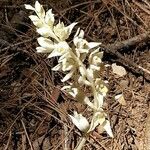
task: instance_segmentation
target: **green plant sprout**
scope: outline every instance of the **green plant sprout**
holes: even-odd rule
[[[75,148],[78,150],[83,148],[86,138],[89,134],[92,131],[99,125],[103,127],[109,135],[111,137],[113,137],[112,131],[110,126],[110,122],[108,121],[107,116],[103,109],[103,103],[108,91],[107,82],[102,80],[100,77],[100,71],[103,71],[104,65],[102,61],[103,53],[104,52],[100,52],[98,46],[102,43],[92,42],[88,42],[84,37],[84,31],[78,28],[76,33],[73,38],[72,42],[68,42],[66,41],[69,37],[74,27],[77,23],[73,23],[66,27],[62,21],[55,25],[55,19],[51,9],[46,12],[45,11],[38,1],[35,2],[35,7],[25,4],[25,8],[34,11],[36,15],[30,15],[29,17],[32,21],[36,27],[36,31],[42,36],[37,39],[40,46],[36,48],[38,53],[48,53],[48,58],[59,57],[58,62],[56,66],[51,69],[54,71],[61,71],[66,74],[61,81],[64,82],[68,81],[68,85],[62,87],[62,90],[68,93],[79,102],[87,105],[92,115],[90,121],[80,113],[74,111],[74,115],[69,115],[73,123],[78,129],[84,133],[83,139],[82,139],[80,144]],[[89,90],[91,95],[89,96],[83,91],[83,87]]]

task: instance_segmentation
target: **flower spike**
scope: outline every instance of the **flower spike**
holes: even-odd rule
[[[102,61],[103,53],[104,52],[100,52],[99,47],[102,44],[99,42],[88,42],[84,37],[84,31],[78,28],[72,40],[68,41],[73,29],[77,23],[73,23],[67,26],[63,22],[59,21],[56,25],[54,14],[52,13],[52,9],[50,9],[46,12],[41,4],[37,0],[34,7],[30,5],[25,4],[25,8],[34,11],[35,13],[34,15],[30,15],[29,17],[35,26],[37,33],[41,34],[37,40],[39,45],[36,49],[38,53],[47,53],[49,58],[56,57],[59,63],[51,69],[54,71],[62,71],[65,75],[61,81],[64,83],[69,83],[60,89],[64,91],[69,94],[78,102],[85,105],[89,108],[88,111],[92,115],[89,121],[80,113],[74,111],[74,115],[69,115],[74,125],[87,136],[99,125],[104,128],[110,137],[114,137],[111,128],[110,123],[107,118],[107,116],[103,108],[104,101],[108,91],[107,83],[101,79],[100,74],[104,69],[104,65]]]

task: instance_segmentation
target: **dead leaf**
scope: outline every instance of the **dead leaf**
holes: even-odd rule
[[[126,106],[127,104],[124,98],[123,94],[120,94],[115,96],[115,100],[117,100],[121,105]]]
[[[127,74],[127,73],[124,67],[116,65],[116,63],[113,63],[112,66],[113,73],[114,73],[120,76],[121,77]]]

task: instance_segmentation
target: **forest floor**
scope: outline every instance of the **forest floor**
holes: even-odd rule
[[[85,36],[88,41],[95,41],[102,42],[101,48],[104,52],[104,56],[103,61],[108,64],[116,63],[126,69],[127,75],[120,77],[113,73],[112,69],[107,69],[103,75],[104,78],[109,81],[109,93],[106,99],[105,109],[109,117],[114,136],[113,140],[105,133],[100,133],[99,128],[92,132],[84,147],[85,150],[150,150],[150,110],[149,106],[150,98],[150,11],[150,2],[147,0],[94,0],[78,0],[40,0],[46,10],[52,8],[57,20],[63,21],[68,25],[73,22],[78,22],[75,29],[79,27],[85,30]],[[0,150],[24,150],[28,149],[35,150],[69,150],[74,149],[81,136],[80,132],[72,123],[67,114],[75,110],[81,112],[86,111],[86,107],[78,103],[60,91],[60,89],[63,85],[60,81],[62,74],[50,71],[54,64],[53,59],[47,59],[47,55],[36,53],[36,47],[38,46],[36,38],[40,36],[35,32],[35,28],[28,17],[32,12],[24,9],[24,4],[30,4],[34,5],[35,1],[24,0],[1,0],[0,3]],[[123,105],[114,99],[115,95],[120,94],[121,92],[124,96],[125,102]]]

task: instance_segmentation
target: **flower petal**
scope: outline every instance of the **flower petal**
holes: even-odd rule
[[[37,40],[40,46],[46,49],[52,50],[56,47],[55,46],[51,40],[47,38],[41,37],[40,36]]]
[[[42,27],[43,23],[42,22],[36,15],[30,15],[29,17],[35,26],[40,27]]]
[[[92,119],[89,130],[87,131],[89,132],[93,131],[99,124],[102,125],[104,123],[105,119],[105,113],[102,111],[97,111],[99,112],[95,112],[92,118]]]
[[[102,126],[103,126],[104,130],[105,129],[109,136],[113,138],[114,137],[111,129],[110,122],[107,120],[105,120],[105,121]]]
[[[104,100],[104,96],[102,94],[96,93],[97,99],[97,104],[95,104],[97,109],[98,109],[102,108]]]
[[[51,37],[57,40],[58,42],[59,40],[53,32],[51,28],[48,26],[44,26],[38,29],[37,30],[37,31],[41,36],[46,37]]]
[[[89,42],[88,45],[89,49],[91,49],[100,45],[102,43],[93,42]]]
[[[67,74],[66,75],[61,81],[64,82],[70,79],[73,75],[75,71],[76,70],[72,70]]]
[[[52,9],[51,9],[47,11],[45,16],[45,20],[46,24],[47,24],[52,27],[54,23],[54,14],[52,13]]]
[[[61,64],[59,64],[57,65],[50,70],[56,71],[60,70],[62,68]]]
[[[85,105],[86,104],[91,108],[95,110],[96,109],[93,103],[91,102],[90,101],[88,97],[85,97],[84,100]]]
[[[32,10],[35,11],[35,8],[30,5],[26,4],[24,5],[26,9]]]
[[[52,52],[48,49],[46,49],[42,47],[37,47],[36,49],[38,53],[49,53]]]
[[[64,42],[60,42],[57,44],[55,44],[55,48],[52,52],[48,57],[49,58],[59,56],[61,56],[68,52],[70,48],[67,42],[63,41]],[[60,60],[59,59],[59,61],[60,61]]]
[[[86,75],[85,69],[81,66],[80,65],[79,70],[81,75],[85,77]]]
[[[35,3],[35,10],[38,16],[42,18],[46,17],[45,16],[45,11],[42,5],[37,1]]]
[[[90,65],[90,69],[99,71],[100,70],[100,66],[92,65]]]
[[[65,41],[69,36],[67,27],[65,27],[63,22],[59,22],[55,27],[54,25],[54,32],[56,36],[61,40],[59,41]]]
[[[36,11],[41,12],[41,6],[39,2],[37,0],[35,3],[35,7]]]
[[[81,76],[80,76],[78,80],[79,84],[83,84],[89,86],[91,86],[91,84],[88,80],[87,81],[85,77]]]
[[[83,38],[84,36],[84,31],[79,28],[78,28],[74,37],[78,37]]]
[[[49,56],[47,57],[50,58],[58,56],[61,56],[61,53],[56,50],[53,50]]]
[[[73,23],[66,27],[68,30],[68,34],[70,35],[72,31],[72,30],[77,23]]]
[[[81,115],[83,114],[78,114],[75,110],[74,112],[74,116],[70,115],[69,116],[71,119],[74,125],[81,131],[86,132],[87,131],[89,127],[89,123],[86,118]]]

